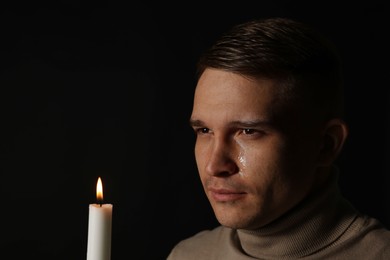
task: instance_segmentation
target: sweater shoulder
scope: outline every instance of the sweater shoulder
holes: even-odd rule
[[[378,256],[386,255],[386,258],[383,259],[390,259],[390,230],[381,223],[381,222],[374,218],[366,216],[365,215],[362,219],[361,229],[356,233],[360,235],[360,244],[359,242],[361,248],[365,248],[372,252],[377,252]],[[382,258],[376,258],[381,260]]]
[[[390,230],[386,228],[383,224],[376,219],[363,215],[359,215],[339,240],[337,241],[327,249],[318,254],[321,255],[325,258],[340,259],[377,259],[379,260],[390,259]]]

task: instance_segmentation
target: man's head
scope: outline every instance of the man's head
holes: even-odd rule
[[[202,56],[199,62],[199,79],[195,93],[193,110],[190,121],[197,135],[195,150],[196,160],[202,183],[218,220],[221,224],[235,228],[255,229],[270,223],[293,207],[325,181],[331,166],[341,149],[347,134],[346,126],[342,120],[342,83],[339,60],[328,43],[312,30],[297,22],[278,18],[259,21],[253,21],[236,27],[226,34]]]

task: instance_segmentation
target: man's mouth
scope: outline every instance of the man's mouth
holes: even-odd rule
[[[244,198],[247,193],[240,191],[229,189],[218,189],[210,188],[209,191],[211,196],[215,201],[222,202],[229,202],[238,200]]]

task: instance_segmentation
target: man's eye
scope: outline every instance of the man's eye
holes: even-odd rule
[[[251,135],[255,133],[256,131],[253,129],[243,129],[242,132],[246,135]]]
[[[210,132],[211,131],[207,128],[199,128],[195,129],[195,132],[199,134],[206,134]]]

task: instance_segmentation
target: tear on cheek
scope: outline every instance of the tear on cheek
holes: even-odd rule
[[[246,156],[245,158],[243,151],[242,153],[241,151],[237,159],[239,163],[239,173],[241,176],[245,176],[246,175],[245,173],[247,162]]]

